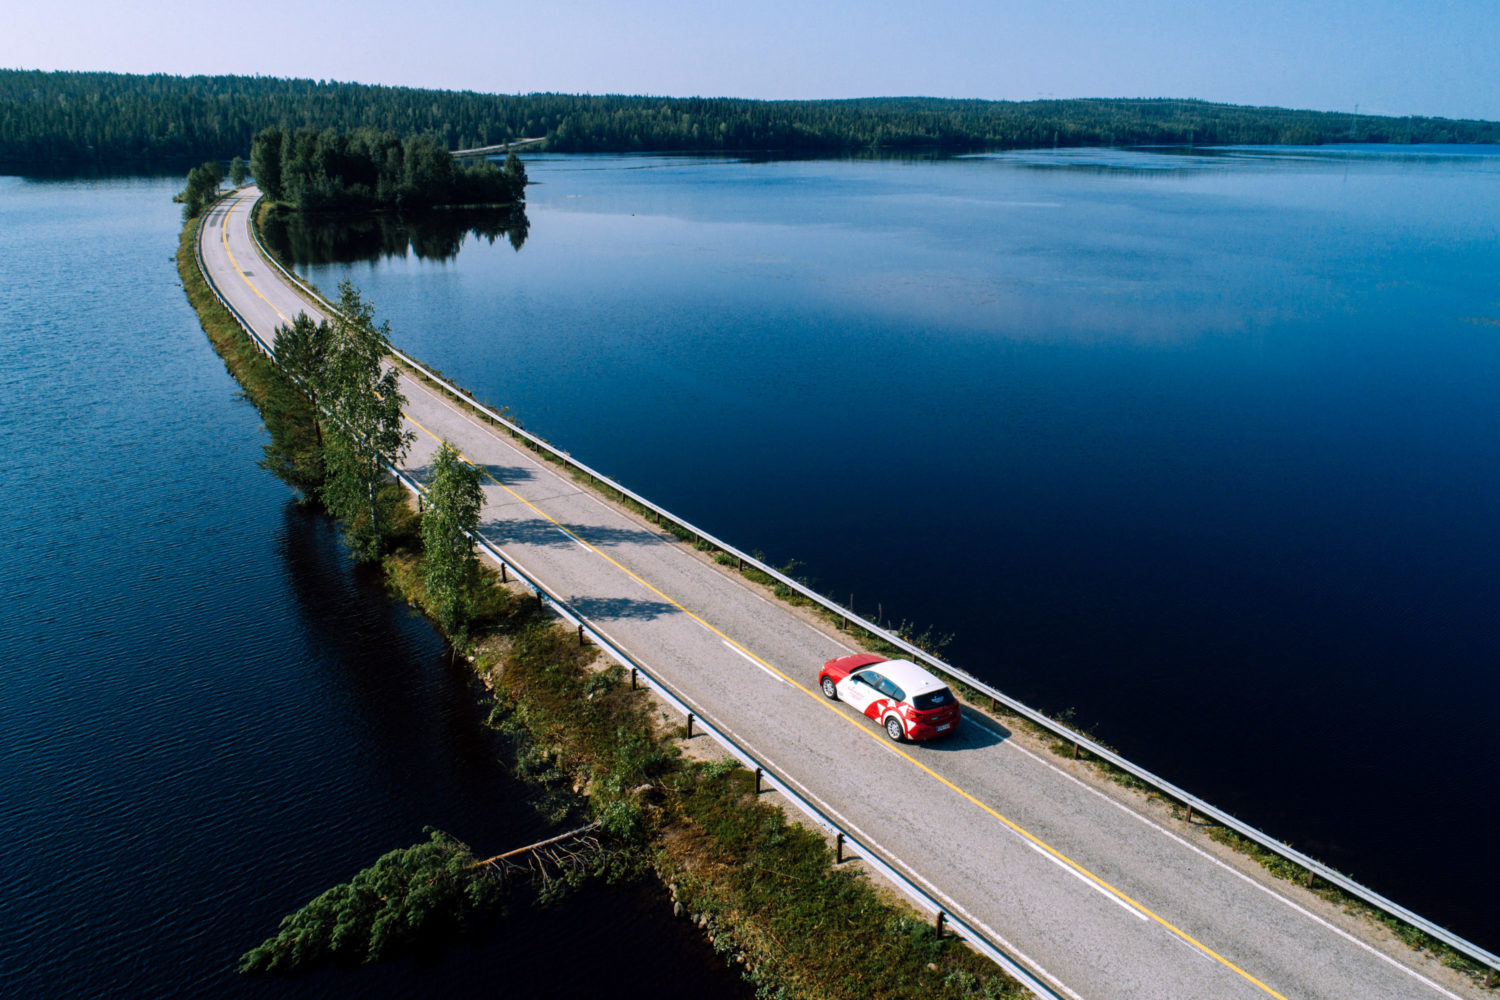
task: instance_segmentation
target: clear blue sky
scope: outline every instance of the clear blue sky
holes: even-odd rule
[[[424,2],[408,0],[276,0],[238,5],[162,0],[149,6],[99,0],[12,4],[0,35],[0,67],[258,74],[514,93],[536,91],[797,98],[903,95],[1021,99],[1049,96],[1159,96],[1322,109],[1500,119],[1500,0],[911,0],[718,2],[714,0],[463,0]]]

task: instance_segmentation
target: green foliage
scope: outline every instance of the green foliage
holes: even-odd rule
[[[465,638],[473,606],[479,568],[470,534],[476,530],[483,499],[480,470],[463,460],[448,442],[444,441],[433,463],[421,528],[423,543],[423,575],[430,602],[445,632],[459,640]]]
[[[524,190],[528,180],[524,166],[519,158],[514,152],[509,152],[504,162],[503,174],[507,182],[513,190],[520,193],[524,198]]]
[[[473,916],[500,901],[501,885],[484,873],[467,846],[440,831],[428,828],[429,841],[387,853],[348,882],[331,888],[282,920],[278,933],[242,956],[240,972],[295,972],[330,958],[350,962],[372,962],[388,958],[464,926]]]
[[[755,798],[752,775],[731,761],[687,765],[656,732],[641,691],[630,690],[618,666],[598,673],[587,666],[594,653],[561,629],[537,621],[515,635],[502,677],[516,719],[531,736],[533,750],[520,756],[530,774],[543,775],[566,769],[575,786],[587,789],[592,810],[605,829],[626,844],[651,838],[656,847],[658,869],[668,869],[688,910],[710,915],[716,949],[744,949],[762,996],[843,998],[931,996],[939,999],[1024,997],[1018,986],[951,937],[939,939],[933,929],[904,908],[890,905],[851,867],[836,867],[823,836],[789,822],[782,811]],[[662,807],[646,808],[631,790],[644,782],[664,791]],[[827,948],[831,937],[862,942],[859,949]],[[655,834],[666,825],[679,834],[665,839]]]
[[[300,312],[290,326],[277,326],[274,337],[273,350],[278,364],[306,395],[312,409],[317,440],[321,446],[321,418],[318,412],[332,350],[332,332],[326,320],[315,323],[306,312]]]
[[[931,925],[883,901],[854,867],[836,865],[823,836],[788,822],[783,812],[756,799],[752,775],[742,769],[708,764],[677,783],[674,803],[708,841],[693,850],[698,862],[679,881],[686,908],[709,915],[716,933],[732,938],[735,945],[766,955],[753,974],[762,995],[816,998],[902,998],[918,995],[940,998],[1020,998],[1029,994],[950,936],[940,938]],[[860,942],[859,948],[829,948],[829,939]]]
[[[202,210],[217,194],[224,175],[222,166],[214,161],[208,161],[188,172],[185,190],[178,194],[175,199],[184,205],[184,219],[195,218]]]
[[[0,168],[20,171],[182,169],[207,158],[225,159],[243,152],[264,129],[374,129],[406,136],[431,134],[448,149],[473,148],[544,135],[551,151],[724,150],[824,153],[874,149],[967,149],[1158,143],[1238,144],[1360,142],[1500,142],[1500,123],[1420,117],[1399,118],[1226,105],[1190,100],[1079,99],[1018,102],[914,98],[796,101],[547,94],[498,95],[269,77],[140,75],[0,70]],[[276,179],[252,155],[251,172],[267,193],[279,190]]]
[[[322,446],[317,412],[311,399],[282,369],[272,366],[267,382],[267,391],[259,403],[261,415],[271,440],[264,448],[264,456],[259,465],[277,476],[300,493],[304,499],[316,499],[324,483]]]
[[[246,163],[243,158],[237,155],[232,160],[230,165],[228,174],[231,184],[236,187],[243,186],[248,176],[248,171]]]
[[[264,129],[255,136],[251,144],[250,169],[261,191],[273,201],[279,201],[283,196],[281,172],[281,150],[283,130],[276,126],[271,126]]]
[[[345,538],[358,557],[368,560],[378,559],[386,540],[387,518],[383,517],[380,488],[389,467],[399,463],[414,435],[401,427],[401,409],[406,401],[399,391],[397,372],[382,365],[388,346],[388,324],[375,325],[373,306],[364,301],[351,282],[341,282],[338,311],[329,327],[324,375],[314,380],[321,390],[321,403],[329,414],[324,450],[325,479],[320,496],[326,506],[345,525]]]
[[[263,130],[252,142],[252,159],[271,181],[261,183],[268,195],[303,212],[366,211],[377,209],[424,210],[443,205],[481,205],[516,204],[524,200],[525,172],[513,153],[504,170],[485,160],[466,168],[457,167],[445,144],[430,133],[400,139],[392,132],[360,127],[346,133],[331,127],[320,130],[306,127],[288,131],[274,128]]]

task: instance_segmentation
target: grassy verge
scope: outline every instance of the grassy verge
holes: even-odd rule
[[[951,936],[940,936],[915,910],[878,888],[852,864],[838,865],[823,837],[788,820],[782,810],[757,800],[753,777],[733,763],[688,761],[679,751],[680,727],[671,727],[645,691],[632,689],[618,666],[600,669],[597,648],[580,645],[577,636],[487,572],[480,586],[470,641],[462,651],[488,690],[489,725],[509,742],[517,773],[538,788],[543,809],[559,818],[578,813],[597,819],[616,845],[608,856],[610,878],[655,871],[672,892],[676,912],[695,921],[716,949],[768,998],[897,998],[921,994],[943,1000],[1025,997],[1019,985]],[[214,346],[253,403],[264,404],[275,371],[209,290],[196,265],[194,223],[183,230],[177,259],[185,290]],[[405,504],[383,565],[392,592],[432,616],[421,572],[420,515]],[[833,936],[863,943],[857,950],[827,946]]]
[[[759,802],[752,775],[730,761],[706,763],[683,758],[676,742],[681,727],[670,726],[643,690],[632,690],[618,666],[598,670],[594,648],[578,646],[575,634],[536,619],[492,644],[481,639],[474,665],[494,684],[496,724],[520,723],[531,741],[530,757],[521,766],[562,772],[564,783],[587,798],[593,815],[619,838],[641,845],[638,861],[653,867],[672,892],[677,913],[695,922],[716,948],[767,996],[791,998],[1021,997],[1022,989],[953,937],[941,937],[907,905],[891,901],[851,865],[838,865],[823,837],[789,821],[781,809]],[[829,948],[830,939],[861,941],[860,949]]]
[[[195,243],[201,216],[185,224],[180,235],[176,263],[185,293],[211,343],[250,401],[259,408],[263,408],[270,393],[275,371],[273,363],[265,357],[235,319],[214,295],[198,267]]]

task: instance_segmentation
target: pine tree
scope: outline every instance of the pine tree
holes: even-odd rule
[[[528,179],[523,163],[514,152],[509,152],[505,160],[502,171],[511,193],[513,202],[524,202],[525,196],[525,189]]]
[[[282,157],[283,135],[280,127],[270,126],[258,133],[252,142],[250,168],[261,191],[272,201],[282,200]]]

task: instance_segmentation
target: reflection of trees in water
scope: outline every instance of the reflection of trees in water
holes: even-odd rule
[[[509,209],[470,209],[427,213],[417,216],[370,214],[351,217],[278,212],[267,217],[261,230],[271,248],[296,264],[331,264],[407,256],[409,252],[424,260],[447,260],[456,256],[470,233],[492,244],[503,237],[518,252],[530,231],[524,205]]]

